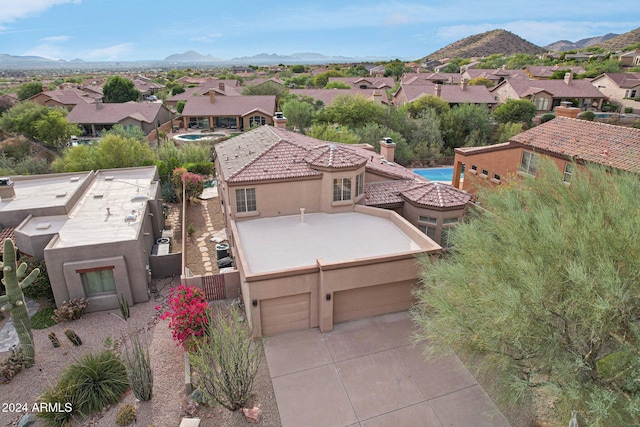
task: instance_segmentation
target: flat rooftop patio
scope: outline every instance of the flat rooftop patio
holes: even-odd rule
[[[297,215],[241,221],[236,223],[240,242],[247,264],[244,268],[255,274],[316,265],[316,259],[321,259],[325,262],[349,261],[433,249],[427,238],[422,242],[414,240],[388,219],[357,212],[335,214],[319,213],[304,214],[304,219]]]

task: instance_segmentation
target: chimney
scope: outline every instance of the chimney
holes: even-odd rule
[[[215,101],[215,92],[213,88],[211,88],[210,87],[209,92],[210,103],[214,103]]]
[[[284,116],[282,112],[276,112],[274,118],[273,116],[274,127],[279,128],[286,129],[286,126],[287,120]]]
[[[556,117],[560,117],[577,118],[582,109],[571,106],[571,102],[567,101],[562,101],[560,106],[556,106],[554,110],[556,114]]]
[[[570,85],[573,79],[573,75],[572,72],[567,72],[569,73],[565,73],[564,78],[564,82],[568,85]]]
[[[2,177],[0,180],[0,200],[4,201],[14,199],[15,195],[14,182],[8,177]]]
[[[225,83],[223,82],[219,82],[219,90],[224,91],[225,89]]]
[[[441,97],[441,85],[439,84],[435,84],[435,96],[439,98]]]
[[[373,97],[373,101],[378,104],[382,104],[382,95],[378,90],[374,90]]]
[[[380,142],[380,154],[388,161],[393,163],[394,159],[396,145],[391,138],[385,136]]]
[[[102,98],[100,97],[96,97],[95,100],[96,109],[99,110],[102,108],[103,104]]]
[[[462,91],[464,91],[466,89],[467,83],[465,78],[461,78],[460,81],[460,86]]]

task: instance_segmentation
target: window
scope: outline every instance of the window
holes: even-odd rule
[[[115,293],[116,291],[115,283],[113,275],[113,266],[95,271],[89,271],[80,273],[83,285],[84,285],[86,293],[89,296],[108,293]]]
[[[502,180],[501,179],[501,176],[498,174],[494,174],[493,176],[493,180],[498,181]]]
[[[256,199],[256,195],[255,188],[248,188],[244,189],[236,189],[236,213],[253,212],[257,210]]]
[[[453,217],[451,218],[444,218],[443,221],[443,225],[450,224],[458,223],[459,222],[459,218],[457,217]]]
[[[418,225],[418,229],[428,236],[430,239],[435,240],[436,236],[436,228],[432,227],[428,227],[424,225]]]
[[[537,171],[538,155],[527,151],[523,151],[521,161],[520,167],[520,171],[521,171],[527,174],[535,176]]]
[[[549,99],[547,98],[542,97],[540,98],[536,98],[535,101],[536,110],[548,110],[549,108]]]
[[[364,171],[356,176],[356,192],[355,196],[357,197],[364,193]]]
[[[564,168],[563,181],[563,182],[568,183],[570,183],[573,171],[573,164],[571,163],[566,163]]]
[[[249,123],[250,127],[264,125],[266,124],[266,120],[265,117],[256,115],[249,118]]]
[[[484,169],[482,169],[481,174],[482,175],[486,177],[487,175],[488,177],[488,170]]]
[[[419,222],[422,222],[432,224],[436,224],[437,222],[437,218],[425,216],[419,216]]]
[[[630,96],[631,98],[635,98],[637,93],[638,92],[634,89],[635,90],[631,90],[631,94]]]
[[[472,171],[477,171],[477,165],[472,165],[471,168]]]
[[[338,179],[334,179],[333,184],[333,202],[340,201],[345,201],[351,199],[351,178],[340,178]]]

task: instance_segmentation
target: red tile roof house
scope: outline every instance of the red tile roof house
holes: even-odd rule
[[[393,88],[395,85],[395,80],[391,77],[379,77],[375,78],[361,77],[329,77],[328,82],[333,82],[337,81],[342,82],[348,85],[353,89],[377,89],[384,90]]]
[[[125,127],[130,126],[140,127],[146,135],[171,119],[171,113],[169,109],[161,103],[142,103],[138,102],[116,103],[106,103],[98,102],[94,104],[88,104],[82,103],[78,104],[72,109],[67,117],[70,122],[78,124],[84,131],[84,135],[97,136],[103,130],[108,130],[116,124],[119,124]]]
[[[558,71],[565,70],[570,70],[574,74],[583,74],[587,71],[582,67],[576,66],[571,66],[556,65],[552,66],[528,66],[523,69],[529,77],[533,79],[550,79],[553,74]]]
[[[428,73],[420,72],[418,73],[404,73],[400,80],[403,85],[408,84],[437,84],[435,83],[444,84],[459,84],[461,79],[463,76],[459,73]]]
[[[381,154],[375,153],[370,145],[348,145],[322,141],[284,129],[287,119],[275,117],[276,127],[262,126],[216,145],[214,158],[219,191],[235,265],[238,270],[247,317],[257,337],[289,331],[318,327],[323,331],[331,330],[334,323],[379,314],[407,310],[413,302],[412,289],[419,281],[416,254],[434,255],[442,249],[431,237],[446,240],[447,229],[460,221],[471,196],[448,185],[429,182],[393,162],[395,143],[386,139],[381,142]]]
[[[369,89],[290,89],[289,92],[291,94],[310,97],[316,100],[322,101],[325,106],[331,105],[336,97],[341,96],[362,96],[367,99],[374,101],[381,104],[389,105],[390,103],[385,90]]]
[[[610,100],[614,100],[624,106],[632,108],[634,113],[640,112],[640,72],[630,72],[628,73],[605,73],[591,80],[591,84]]]
[[[537,80],[509,79],[490,89],[492,93],[500,103],[504,103],[507,99],[528,99],[535,103],[537,112],[541,114],[552,111],[563,102],[577,100],[578,104],[573,106],[585,110],[600,110],[605,97],[598,89],[593,86],[589,80],[575,80],[569,72],[563,80]]]
[[[238,96],[217,96],[215,91],[209,91],[208,96],[195,96],[189,97],[182,112],[183,126],[187,128],[200,128],[204,129],[225,128],[243,130],[258,125],[271,124],[276,108],[276,97],[272,95]]]
[[[186,88],[184,92],[170,97],[165,100],[165,104],[171,107],[175,108],[180,100],[187,102],[191,97],[202,96],[208,97],[210,92],[213,91],[215,95],[226,96],[241,96],[241,86],[227,85],[227,81],[219,80],[209,84],[209,86],[201,86]]]
[[[640,129],[619,126],[571,118],[579,109],[575,108],[557,107],[555,119],[532,128],[513,137],[506,143],[483,147],[456,148],[455,152],[453,185],[475,194],[480,187],[500,185],[508,180],[527,175],[535,176],[537,172],[537,165],[541,157],[550,158],[563,173],[565,182],[570,182],[574,164],[601,164],[622,170],[640,173]],[[459,179],[464,167],[464,183]]]
[[[467,79],[467,81],[478,78],[485,78],[491,81],[496,85],[507,79],[529,79],[529,77],[524,70],[512,70],[504,68],[492,69],[479,69],[469,68],[462,72],[461,76]]]
[[[92,104],[96,102],[96,98],[101,98],[103,97],[75,88],[68,88],[51,91],[43,91],[27,99],[44,106],[55,107],[61,107],[70,111],[72,109],[79,103]]]
[[[397,106],[413,101],[424,95],[432,95],[440,98],[446,101],[451,105],[455,105],[467,103],[485,105],[490,108],[494,106],[497,102],[494,97],[484,85],[468,85],[463,78],[459,85],[441,84],[403,84],[393,95],[392,103]]]

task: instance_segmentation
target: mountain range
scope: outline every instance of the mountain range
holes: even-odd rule
[[[288,55],[261,53],[256,55],[225,59],[208,54],[204,55],[192,50],[182,53],[172,54],[161,60],[148,60],[121,62],[91,62],[75,59],[70,61],[49,59],[37,56],[20,56],[0,54],[0,68],[11,69],[48,69],[81,68],[133,68],[164,67],[194,65],[227,66],[236,65],[308,64],[353,63],[387,61],[394,58],[376,57],[359,57],[329,56],[319,53],[307,52]],[[621,50],[626,47],[640,42],[640,28],[620,35],[611,34],[574,41],[561,40],[542,47],[536,45],[506,30],[498,29],[470,36],[450,44],[426,57],[431,59],[484,57],[494,54],[512,55],[517,53],[532,54],[540,54],[552,51],[562,51],[578,49],[591,46],[599,46],[609,50]]]

